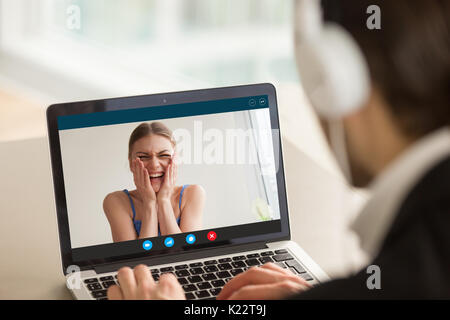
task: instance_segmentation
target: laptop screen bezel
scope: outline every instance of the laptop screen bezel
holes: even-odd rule
[[[279,129],[279,121],[275,86],[269,83],[257,84],[177,92],[164,93],[136,96],[114,98],[54,104],[46,108],[49,143],[58,226],[62,264],[64,275],[69,266],[76,264],[81,266],[85,269],[92,265],[119,262],[131,258],[127,256],[120,256],[95,260],[79,261],[73,261],[64,182],[61,149],[58,128],[58,116],[139,108],[176,104],[263,95],[267,95],[268,99],[271,127],[273,132],[278,132],[278,135],[272,135],[275,155],[278,159],[279,167],[276,174],[280,211],[281,232],[231,239],[225,243],[211,243],[210,247],[217,247],[238,244],[279,241],[290,239],[289,219],[282,154],[281,135]],[[149,258],[148,252],[143,251],[141,256],[132,255],[132,259],[141,258]],[[168,254],[186,252],[181,248],[169,250]],[[159,254],[154,257],[161,257],[165,254]]]

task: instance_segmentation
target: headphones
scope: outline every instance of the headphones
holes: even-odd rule
[[[338,24],[324,21],[322,14],[322,6],[320,0],[295,0],[295,38],[296,60],[302,84],[306,94],[318,115],[327,121],[331,148],[342,171],[348,183],[352,183],[351,169],[347,151],[345,133],[342,120],[343,117],[362,107],[369,97],[370,89],[370,78],[367,64],[359,47],[350,34]],[[332,0],[328,5],[337,9],[336,0]]]
[[[322,117],[329,120],[339,119],[362,106],[368,98],[370,91],[370,81],[368,67],[364,57],[359,47],[350,34],[338,24],[330,22],[324,22],[320,0],[295,0],[295,40],[297,65],[304,90],[317,113]],[[336,6],[336,0],[330,1],[331,7]]]

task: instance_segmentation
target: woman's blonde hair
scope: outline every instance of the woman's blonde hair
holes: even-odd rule
[[[131,151],[134,143],[138,140],[142,138],[153,134],[162,136],[168,138],[172,144],[174,148],[177,142],[173,138],[172,131],[165,125],[161,122],[152,122],[150,123],[142,123],[134,129],[130,136],[128,147],[128,158],[131,159]]]

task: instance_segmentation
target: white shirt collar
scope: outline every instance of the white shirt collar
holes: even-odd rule
[[[393,222],[398,210],[404,199],[421,177],[444,157],[450,154],[450,127],[445,127],[429,134],[415,143],[396,159],[382,172],[378,175],[370,186],[370,190],[372,195],[359,215],[350,227],[359,237],[361,249],[365,252],[369,261],[375,258],[386,235]]]

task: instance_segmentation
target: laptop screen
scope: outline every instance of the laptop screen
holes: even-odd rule
[[[60,115],[56,117],[69,236],[72,262],[82,264],[87,261],[108,261],[108,258],[151,256],[232,244],[273,234],[280,234],[282,227],[277,175],[280,169],[279,132],[273,128],[267,94],[234,98],[141,107],[125,107],[107,111]]]

